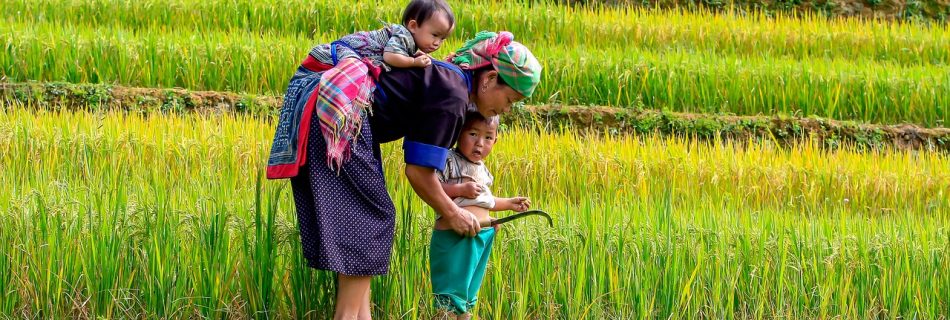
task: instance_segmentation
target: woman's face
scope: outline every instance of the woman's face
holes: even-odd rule
[[[486,117],[490,117],[507,113],[511,111],[513,104],[526,98],[523,95],[506,85],[499,84],[497,80],[498,75],[497,71],[487,71],[478,82],[479,86],[476,90],[475,96],[473,100],[477,107],[479,113]]]

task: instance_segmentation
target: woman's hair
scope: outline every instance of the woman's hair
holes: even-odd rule
[[[485,66],[484,66],[474,70],[472,70],[473,74],[473,79],[477,81],[478,80],[483,76],[483,74],[489,71],[495,71],[495,67],[490,64]],[[501,76],[499,75],[496,79],[497,83],[501,85],[509,86]]]
[[[451,26],[455,25],[454,15],[451,8],[445,0],[412,0],[405,9],[403,15],[402,23],[405,27],[412,20],[414,20],[420,25],[430,18],[437,12],[444,12]]]

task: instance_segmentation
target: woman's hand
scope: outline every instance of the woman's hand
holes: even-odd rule
[[[447,195],[443,189],[433,168],[425,167],[411,164],[407,164],[405,170],[406,175],[414,191],[428,204],[446,220],[448,226],[457,233],[464,236],[475,236],[479,230],[479,224],[475,217],[472,213],[457,206]]]
[[[473,237],[478,234],[480,228],[478,220],[474,214],[462,208],[460,208],[453,214],[447,215],[443,215],[441,219],[444,219],[448,226],[458,234],[464,236]]]

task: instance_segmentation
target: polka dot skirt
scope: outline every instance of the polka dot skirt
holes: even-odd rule
[[[307,149],[307,163],[302,167],[299,175],[291,179],[303,251],[310,267],[337,272],[348,275],[382,275],[388,272],[395,225],[395,208],[386,188],[379,158],[379,146],[374,144],[368,117],[364,118],[364,124],[358,137],[351,143],[352,153],[338,174],[326,164],[326,143],[320,131],[320,122],[316,118],[311,121],[310,134]]]

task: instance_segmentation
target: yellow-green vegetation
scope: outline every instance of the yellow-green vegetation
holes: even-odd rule
[[[544,2],[475,1],[454,3],[460,26],[445,48],[452,48],[479,29],[510,30],[539,56],[546,69],[541,87],[531,103],[543,104],[598,105],[748,115],[779,113],[887,123],[911,122],[927,126],[945,126],[950,120],[948,93],[950,84],[950,25],[830,19],[812,16],[768,18],[760,14],[713,14],[706,12],[658,11],[602,7],[567,7]],[[363,2],[342,6],[333,1],[206,1],[195,4],[174,0],[135,2],[92,0],[66,1],[19,1],[4,6],[7,17],[0,29],[0,73],[13,80],[100,82],[130,85],[278,94],[310,47],[350,32],[379,27],[379,20],[397,21],[403,2]]]
[[[530,108],[507,115],[488,165],[495,177],[495,194],[529,196],[534,206],[554,214],[555,226],[527,218],[502,227],[474,313],[480,319],[883,319],[946,319],[950,312],[950,130],[950,63],[950,25],[939,23],[946,6],[929,0],[903,2],[899,16],[934,15],[931,23],[833,18],[743,11],[755,0],[684,2],[689,8],[654,10],[615,5],[567,6],[560,0],[452,1],[458,26],[437,57],[445,55],[479,30],[510,30],[538,56],[546,71]],[[330,318],[335,294],[333,273],[313,270],[304,263],[289,182],[263,180],[262,173],[274,130],[275,113],[290,76],[311,47],[354,31],[378,28],[380,20],[397,23],[406,1],[252,0],[8,0],[0,8],[0,267],[0,318],[54,319],[67,318]],[[415,194],[404,177],[399,142],[382,147],[387,186],[398,212],[390,275],[374,278],[372,298],[375,319],[431,319],[432,313],[427,251],[434,214]],[[764,3],[763,8],[812,6],[826,13],[831,0]],[[891,1],[868,0],[867,6],[892,5]]]
[[[535,206],[556,214],[554,229],[538,221],[521,221],[504,227],[495,247],[476,313],[487,319],[556,318],[560,319],[651,318],[940,318],[950,307],[950,229],[950,158],[940,153],[918,152],[826,150],[807,142],[784,149],[765,143],[743,145],[651,136],[601,137],[511,127],[503,132],[488,163],[497,179],[495,194],[530,195]],[[0,114],[0,219],[5,222],[0,235],[0,317],[55,318],[330,317],[333,281],[328,273],[311,271],[303,262],[288,182],[262,180],[260,175],[273,131],[273,122],[229,113],[217,116],[28,111],[14,105]],[[433,213],[421,204],[402,175],[399,143],[383,147],[384,167],[399,216],[390,275],[376,279],[373,292],[375,319],[428,319],[431,315],[426,250]]]
[[[502,126],[524,126],[550,128],[617,135],[622,134],[658,134],[706,139],[724,139],[736,142],[766,140],[782,145],[792,144],[807,140],[832,149],[844,146],[862,150],[872,150],[890,147],[902,150],[921,150],[950,152],[950,128],[923,128],[913,125],[894,125],[866,124],[813,117],[794,117],[778,115],[740,116],[678,113],[645,109],[578,106],[532,105],[522,108],[516,108],[502,118]],[[275,120],[282,105],[282,98],[275,96],[242,94],[210,91],[192,91],[180,89],[139,88],[98,84],[77,84],[57,82],[0,83],[0,104],[6,103],[7,108],[14,106],[35,110],[50,110],[125,111],[139,113],[231,112]]]

